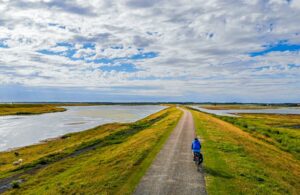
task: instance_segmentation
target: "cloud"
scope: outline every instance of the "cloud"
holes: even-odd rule
[[[55,0],[32,0],[28,1],[14,0],[0,0],[1,17],[0,22],[0,84],[4,86],[21,85],[25,88],[57,89],[57,95],[63,99],[58,93],[67,88],[75,86],[79,89],[86,90],[98,97],[100,92],[108,97],[118,97],[131,95],[133,101],[136,94],[147,99],[165,99],[167,93],[169,99],[187,101],[191,100],[196,101],[227,101],[231,100],[250,101],[299,101],[300,89],[300,54],[298,50],[300,46],[300,30],[297,19],[299,12],[297,1],[273,0],[268,1],[228,0],[178,0],[170,1],[128,0],[124,1],[88,0],[61,1]],[[283,94],[291,94],[290,98]]]
[[[10,4],[21,9],[50,9],[54,11],[59,11],[66,12],[74,14],[89,16],[93,16],[96,14],[93,11],[91,7],[83,6],[81,6],[76,3],[74,5],[74,2],[69,0],[64,1],[56,0],[36,0],[30,1],[17,0],[7,1],[12,3]]]
[[[160,2],[159,0],[128,0],[126,3],[127,6],[134,8],[147,8],[152,7],[156,4]]]

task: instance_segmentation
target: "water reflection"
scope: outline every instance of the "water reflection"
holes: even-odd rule
[[[245,109],[235,110],[231,109],[225,110],[214,110],[203,108],[200,106],[190,106],[192,107],[206,113],[214,114],[222,116],[227,116],[238,117],[238,114],[245,113],[257,113],[276,114],[300,114],[300,108],[296,107],[289,107],[273,109]]]
[[[145,117],[166,107],[163,106],[119,106],[113,105],[115,106],[77,106],[65,107],[69,110],[65,112],[51,113],[39,115],[15,116],[4,116],[0,117],[0,151],[2,151],[11,148],[33,144],[45,139],[59,136],[67,133],[79,131],[94,127],[98,125],[113,122],[132,122]]]

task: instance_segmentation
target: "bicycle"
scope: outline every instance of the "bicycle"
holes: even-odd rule
[[[199,167],[203,161],[204,159],[203,158],[203,154],[199,152],[194,152],[194,161],[195,163],[198,167],[199,169]]]

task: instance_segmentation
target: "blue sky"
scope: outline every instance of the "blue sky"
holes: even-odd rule
[[[269,53],[276,52],[296,52],[300,51],[300,44],[291,44],[286,40],[282,41],[278,41],[277,43],[269,45],[263,45],[264,49],[260,51],[251,52],[250,55],[252,57],[261,56],[265,55]]]
[[[267,102],[300,102],[300,28],[298,20],[300,9],[300,1],[292,0],[268,0],[264,1],[254,0],[176,0],[172,1],[162,0],[126,0],[122,1],[108,0],[32,0],[28,1],[18,0],[0,0],[0,101],[8,102],[15,101],[170,101]]]

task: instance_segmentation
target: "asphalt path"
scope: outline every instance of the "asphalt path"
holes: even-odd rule
[[[182,117],[165,144],[148,170],[137,187],[134,193],[136,195],[173,195],[187,195],[206,194],[204,174],[203,170],[201,166],[198,168],[193,161],[193,155],[191,151],[191,143],[195,137],[195,132],[194,123],[192,115],[189,110],[182,109],[184,113]]]

